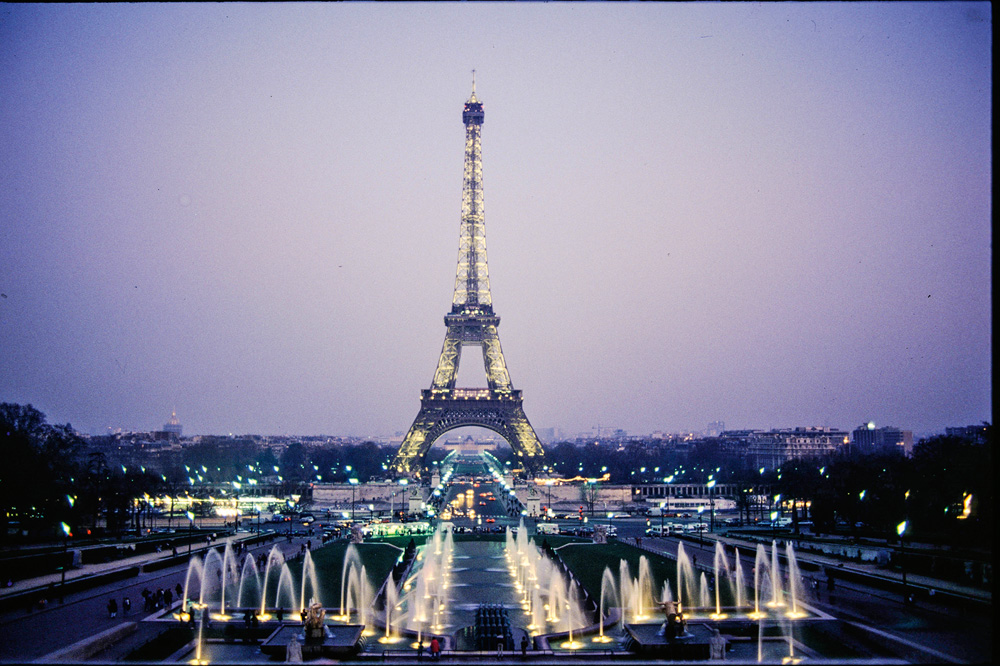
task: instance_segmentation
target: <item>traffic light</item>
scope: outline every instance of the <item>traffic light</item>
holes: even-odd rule
[[[583,518],[583,514],[584,508],[585,507],[581,506],[579,508],[579,518],[582,522]]]

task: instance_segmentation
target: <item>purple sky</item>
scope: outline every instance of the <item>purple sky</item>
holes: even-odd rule
[[[850,429],[868,420],[924,432],[991,419],[991,6],[986,3],[606,4],[273,4],[2,5],[0,14],[0,401],[32,403],[55,421],[87,431],[160,428],[175,407],[187,433],[388,435],[408,428],[433,377],[452,294],[457,255],[464,137],[461,114],[474,67],[486,115],[483,144],[490,277],[508,369],[534,426],[581,433],[599,425],[640,433],[699,429],[718,419],[731,428],[827,425]],[[480,353],[465,349],[462,383],[485,384]]]

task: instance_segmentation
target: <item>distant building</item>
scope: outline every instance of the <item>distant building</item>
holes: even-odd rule
[[[945,434],[949,436],[968,438],[980,444],[985,443],[987,432],[987,424],[981,424],[979,425],[974,425],[955,427],[946,427]]]
[[[709,423],[706,430],[706,437],[718,437],[721,433],[725,431],[725,424],[722,420]]]
[[[163,430],[165,432],[174,435],[178,438],[180,438],[182,434],[182,426],[177,418],[175,410],[174,410],[168,423],[164,425]]]
[[[860,452],[890,449],[900,450],[906,455],[911,455],[913,447],[913,431],[907,431],[891,426],[877,428],[873,422],[868,422],[852,431],[851,440],[854,450]]]
[[[721,433],[719,439],[725,451],[749,461],[754,467],[775,468],[790,460],[811,457],[825,456],[833,453],[849,443],[848,432],[828,427],[800,427],[795,429],[749,430],[725,431]]]

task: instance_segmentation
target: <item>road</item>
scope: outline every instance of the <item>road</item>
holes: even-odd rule
[[[9,662],[31,661],[127,622],[135,622],[149,614],[143,611],[142,590],[173,589],[178,583],[183,586],[187,568],[186,564],[159,571],[141,574],[135,577],[68,595],[60,602],[56,596],[44,610],[15,610],[0,614],[0,661]],[[314,546],[319,544],[319,536],[306,537],[294,537],[290,543],[284,538],[247,550],[256,556],[270,551],[277,544],[287,557],[300,551],[302,543],[311,538]],[[118,618],[109,618],[107,604],[110,598],[115,598],[119,606]],[[122,600],[126,597],[131,599],[131,611],[127,616],[122,612]]]

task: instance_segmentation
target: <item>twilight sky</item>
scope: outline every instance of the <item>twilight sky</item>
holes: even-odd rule
[[[835,3],[735,4],[272,4],[0,5],[0,401],[27,403],[86,432],[159,429],[175,407],[186,433],[390,435],[408,428],[433,377],[451,301],[457,256],[464,135],[461,113],[476,68],[477,94],[486,107],[483,146],[490,279],[508,368],[534,426],[583,433],[598,425],[640,433],[701,429],[716,419],[733,428],[827,425],[850,429],[868,420],[923,432],[991,420],[991,6],[987,3]],[[466,347],[459,384],[486,385],[480,351]]]

